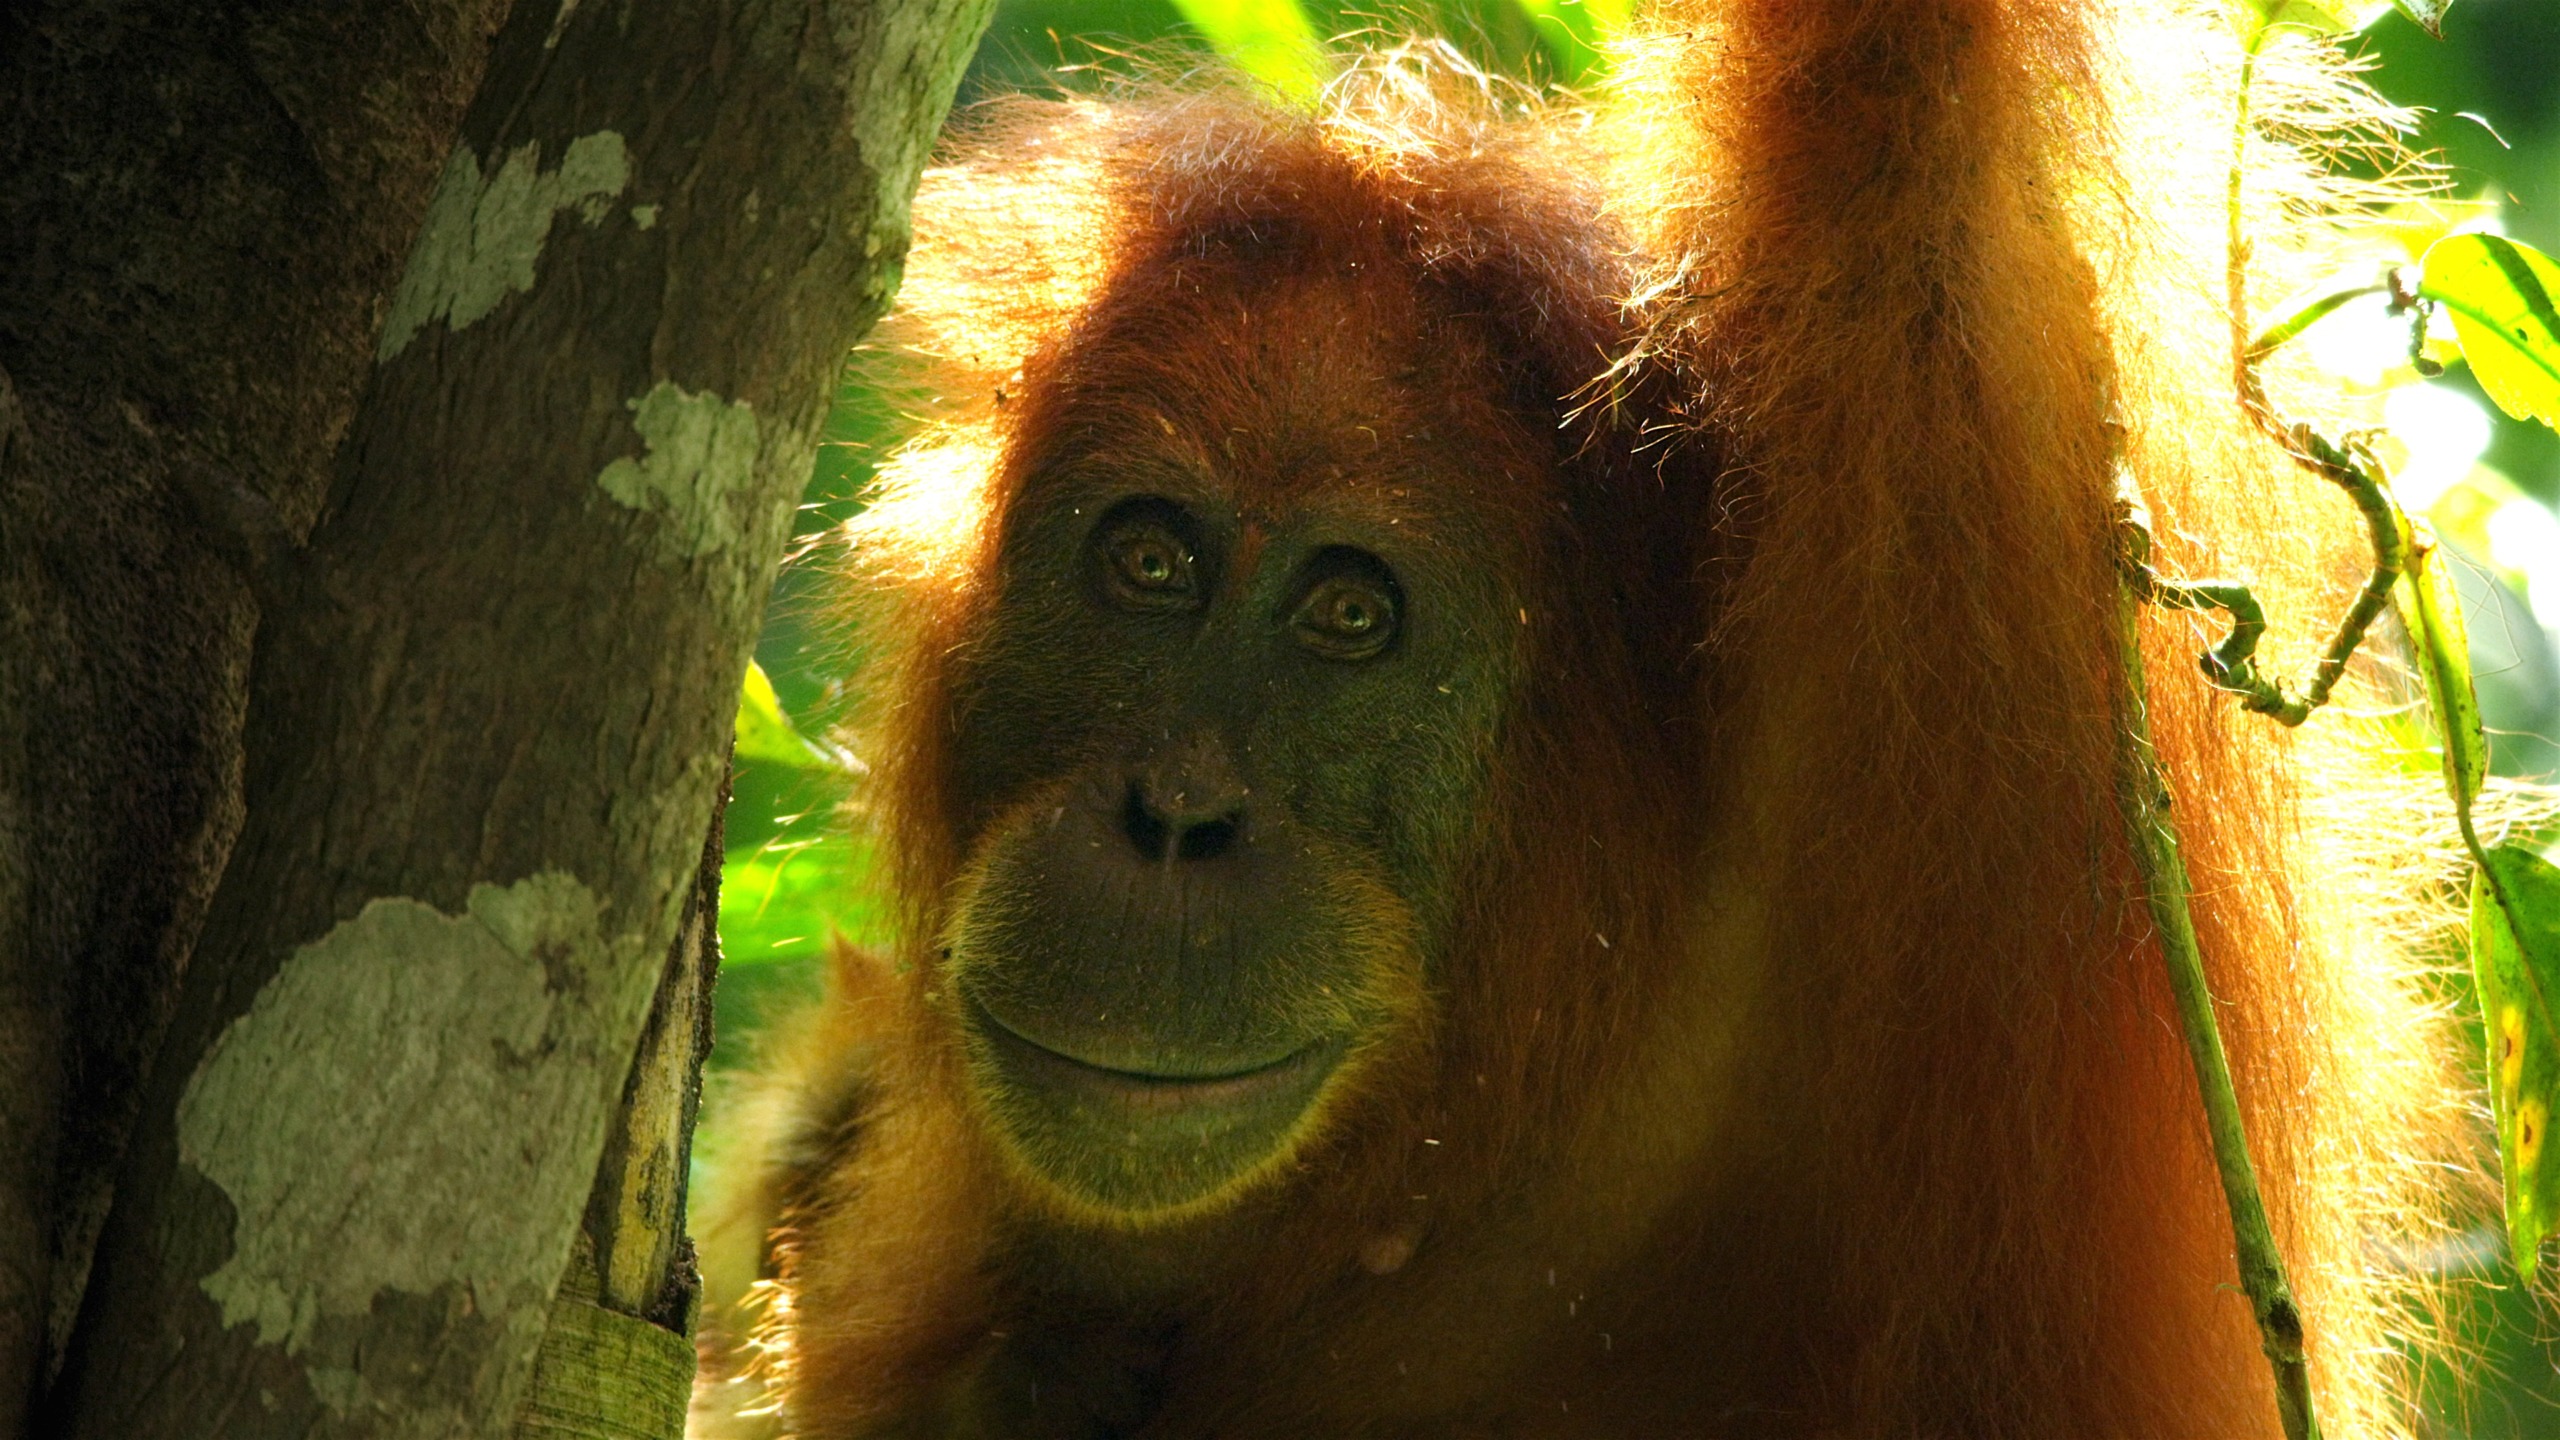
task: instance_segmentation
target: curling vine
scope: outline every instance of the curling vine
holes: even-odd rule
[[[2334,438],[2278,418],[2259,378],[2267,357],[2340,308],[2375,295],[2409,327],[2409,360],[2421,375],[2441,370],[2429,352],[2429,323],[2441,311],[2482,389],[2509,415],[2560,425],[2560,266],[2528,247],[2495,235],[2459,234],[2437,239],[2415,267],[2391,267],[2373,282],[2323,295],[2250,333],[2243,189],[2257,62],[2269,37],[2287,25],[2343,31],[2373,17],[2346,13],[2342,0],[2241,0],[2235,16],[2243,41],[2227,187],[2227,293],[2238,404],[2300,466],[2345,492],[2365,520],[2373,556],[2369,574],[2315,665],[2295,683],[2262,674],[2254,654],[2267,620],[2250,588],[2236,581],[2167,579],[2151,567],[2149,522],[2128,480],[2119,499],[2124,650],[2130,693],[2121,800],[2198,1078],[2234,1232],[2243,1288],[2257,1318],[2288,1440],[2319,1436],[2305,1361],[2305,1327],[2266,1215],[2199,953],[2169,791],[2149,731],[2137,625],[2140,606],[2225,612],[2231,629],[2199,659],[2206,677],[2250,711],[2295,726],[2324,704],[2385,603],[2397,600],[2421,670],[2463,841],[2475,866],[2470,888],[2472,966],[2484,1025],[2511,1254],[2529,1276],[2542,1243],[2560,1224],[2560,1165],[2546,1165],[2548,1127],[2560,1093],[2560,869],[2519,843],[2484,844],[2472,813],[2486,779],[2487,753],[2469,669],[2464,623],[2446,557],[2431,528],[2401,510],[2383,463],[2363,435]],[[2433,33],[2449,0],[2391,0]]]

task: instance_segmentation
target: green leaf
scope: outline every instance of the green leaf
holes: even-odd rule
[[[2397,5],[2408,13],[2410,4],[2428,4],[2431,0],[2251,0],[2251,5],[2264,24],[2289,26],[2322,34],[2331,34],[2360,31]],[[2438,10],[2448,0],[2439,0]]]
[[[2420,294],[2439,303],[2451,315],[2466,358],[2484,391],[2510,416],[2560,428],[2560,309],[2553,296],[2560,293],[2560,265],[2533,248],[2496,235],[2464,234],[2449,237],[2430,247],[2424,259]]]
[[[719,920],[724,966],[749,965],[825,953],[838,933],[856,945],[882,945],[890,934],[888,911],[878,894],[872,848],[864,842],[846,837],[833,837],[796,846],[772,846],[753,851],[734,851],[724,858]]]
[[[1265,83],[1286,100],[1299,103],[1311,102],[1324,86],[1324,50],[1299,0],[1175,0],[1176,8],[1222,57],[1244,72]]]
[[[741,760],[772,762],[797,769],[842,772],[852,768],[846,756],[803,735],[781,708],[777,692],[762,667],[751,660],[744,679],[734,725],[734,755]]]
[[[2474,971],[2483,1013],[2489,1076],[2504,1186],[2511,1253],[2521,1274],[2531,1276],[2541,1243],[2560,1222],[2560,1165],[2547,1164],[2550,1120],[2560,1091],[2560,1032],[2550,1000],[2560,980],[2560,870],[2524,848],[2506,844],[2488,852],[2470,893]]]
[[[2393,6],[2435,38],[2442,39],[2442,20],[2454,0],[2392,0]]]
[[[2486,776],[2487,750],[2468,664],[2467,638],[2448,553],[2422,521],[2411,526],[2410,561],[2397,593],[2429,692],[2448,785],[2479,868],[2473,877],[2470,900],[2472,962],[2484,1027],[2512,1258],[2523,1275],[2531,1276],[2542,1241],[2560,1224],[2560,1166],[2545,1165],[2549,1125],[2560,1086],[2560,1031],[2550,999],[2560,979],[2560,869],[2515,844],[2482,850],[2469,814]]]
[[[2394,593],[2417,651],[2439,737],[2448,792],[2464,811],[2479,794],[2486,775],[2487,749],[2470,669],[2466,627],[2452,575],[2450,556],[2423,522],[2413,522],[2408,567]]]
[[[1567,84],[1582,84],[1604,77],[1608,66],[1608,43],[1624,32],[1633,15],[1630,0],[1517,0],[1520,10],[1530,19],[1533,31],[1557,63],[1559,75]]]

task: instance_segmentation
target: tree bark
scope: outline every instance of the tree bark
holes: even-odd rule
[[[685,1220],[690,1145],[712,1033],[712,995],[721,953],[717,922],[723,849],[718,807],[676,939],[666,961],[573,1246],[571,1262],[551,1305],[548,1326],[512,1440],[598,1440],[683,1435],[696,1358],[691,1341],[703,1293]]]
[[[378,12],[333,0],[283,0],[240,10],[188,0],[37,0],[0,13],[0,570],[0,1438],[18,1434],[25,1400],[59,1360],[150,1055],[239,821],[239,731],[254,601],[234,562],[309,527],[366,377],[379,317],[473,90],[505,0],[420,0]]]
[[[263,600],[247,703],[245,816],[146,1087],[64,1369],[46,1404],[45,1433],[102,1437],[498,1434],[515,1425],[561,1278],[582,1255],[609,1309],[621,1276],[657,1273],[628,1314],[663,1327],[678,1250],[603,1248],[580,1219],[646,1134],[624,1092],[691,1068],[634,1061],[655,1000],[663,1000],[723,767],[735,694],[839,358],[885,303],[905,248],[907,196],[987,11],[987,0],[568,0],[516,6],[499,35],[372,346],[372,368],[305,546],[289,524],[231,526]]]

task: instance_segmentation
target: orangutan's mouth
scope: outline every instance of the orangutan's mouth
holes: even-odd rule
[[[1302,1105],[1339,1059],[1345,1047],[1331,1037],[1320,1037],[1277,1059],[1234,1066],[1165,1065],[1141,1070],[1095,1064],[1032,1039],[1004,1021],[982,1002],[966,1001],[972,1028],[985,1040],[992,1059],[1016,1077],[1043,1090],[1073,1094],[1133,1116],[1169,1116],[1185,1112],[1258,1108],[1287,1100],[1296,1091]]]

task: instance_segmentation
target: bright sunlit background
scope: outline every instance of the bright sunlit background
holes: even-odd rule
[[[697,1168],[719,1154],[718,1093],[774,1022],[817,995],[830,934],[880,943],[887,921],[867,886],[871,856],[844,811],[861,762],[824,738],[849,706],[842,679],[853,667],[825,617],[824,558],[785,571],[742,708],[721,915],[724,954],[708,1121],[697,1143]],[[2560,435],[2498,413],[2462,367],[2431,381],[2407,374],[2408,333],[2376,300],[2331,315],[2303,338],[2316,364],[2349,387],[2392,385],[2383,406],[2391,437],[2407,453],[2393,483],[2406,509],[2426,514],[2471,565],[2462,587],[2495,770],[2508,776],[2554,776],[2560,760]],[[1045,85],[1060,65],[1108,65],[1133,47],[1214,46],[1285,91],[1307,92],[1318,82],[1320,35],[1425,31],[1449,37],[1489,68],[1546,82],[1591,80],[1602,61],[1592,42],[1623,23],[1634,0],[1442,0],[1389,17],[1321,0],[1005,0],[962,89],[961,105],[993,92]],[[2388,12],[2363,36],[2376,84],[2391,100],[2430,111],[2418,140],[2452,165],[2457,228],[2494,230],[2560,254],[2560,0],[2456,0],[2440,43]],[[2479,1338],[2490,1374],[2468,1394],[2440,1384],[2433,1403],[2445,1437],[2560,1437],[2560,1309],[2538,1308],[2517,1289],[2496,1233],[2422,1262],[2471,1279],[2456,1323]],[[877,398],[851,383],[841,392],[801,515],[800,533],[815,537],[845,519],[898,421]]]

